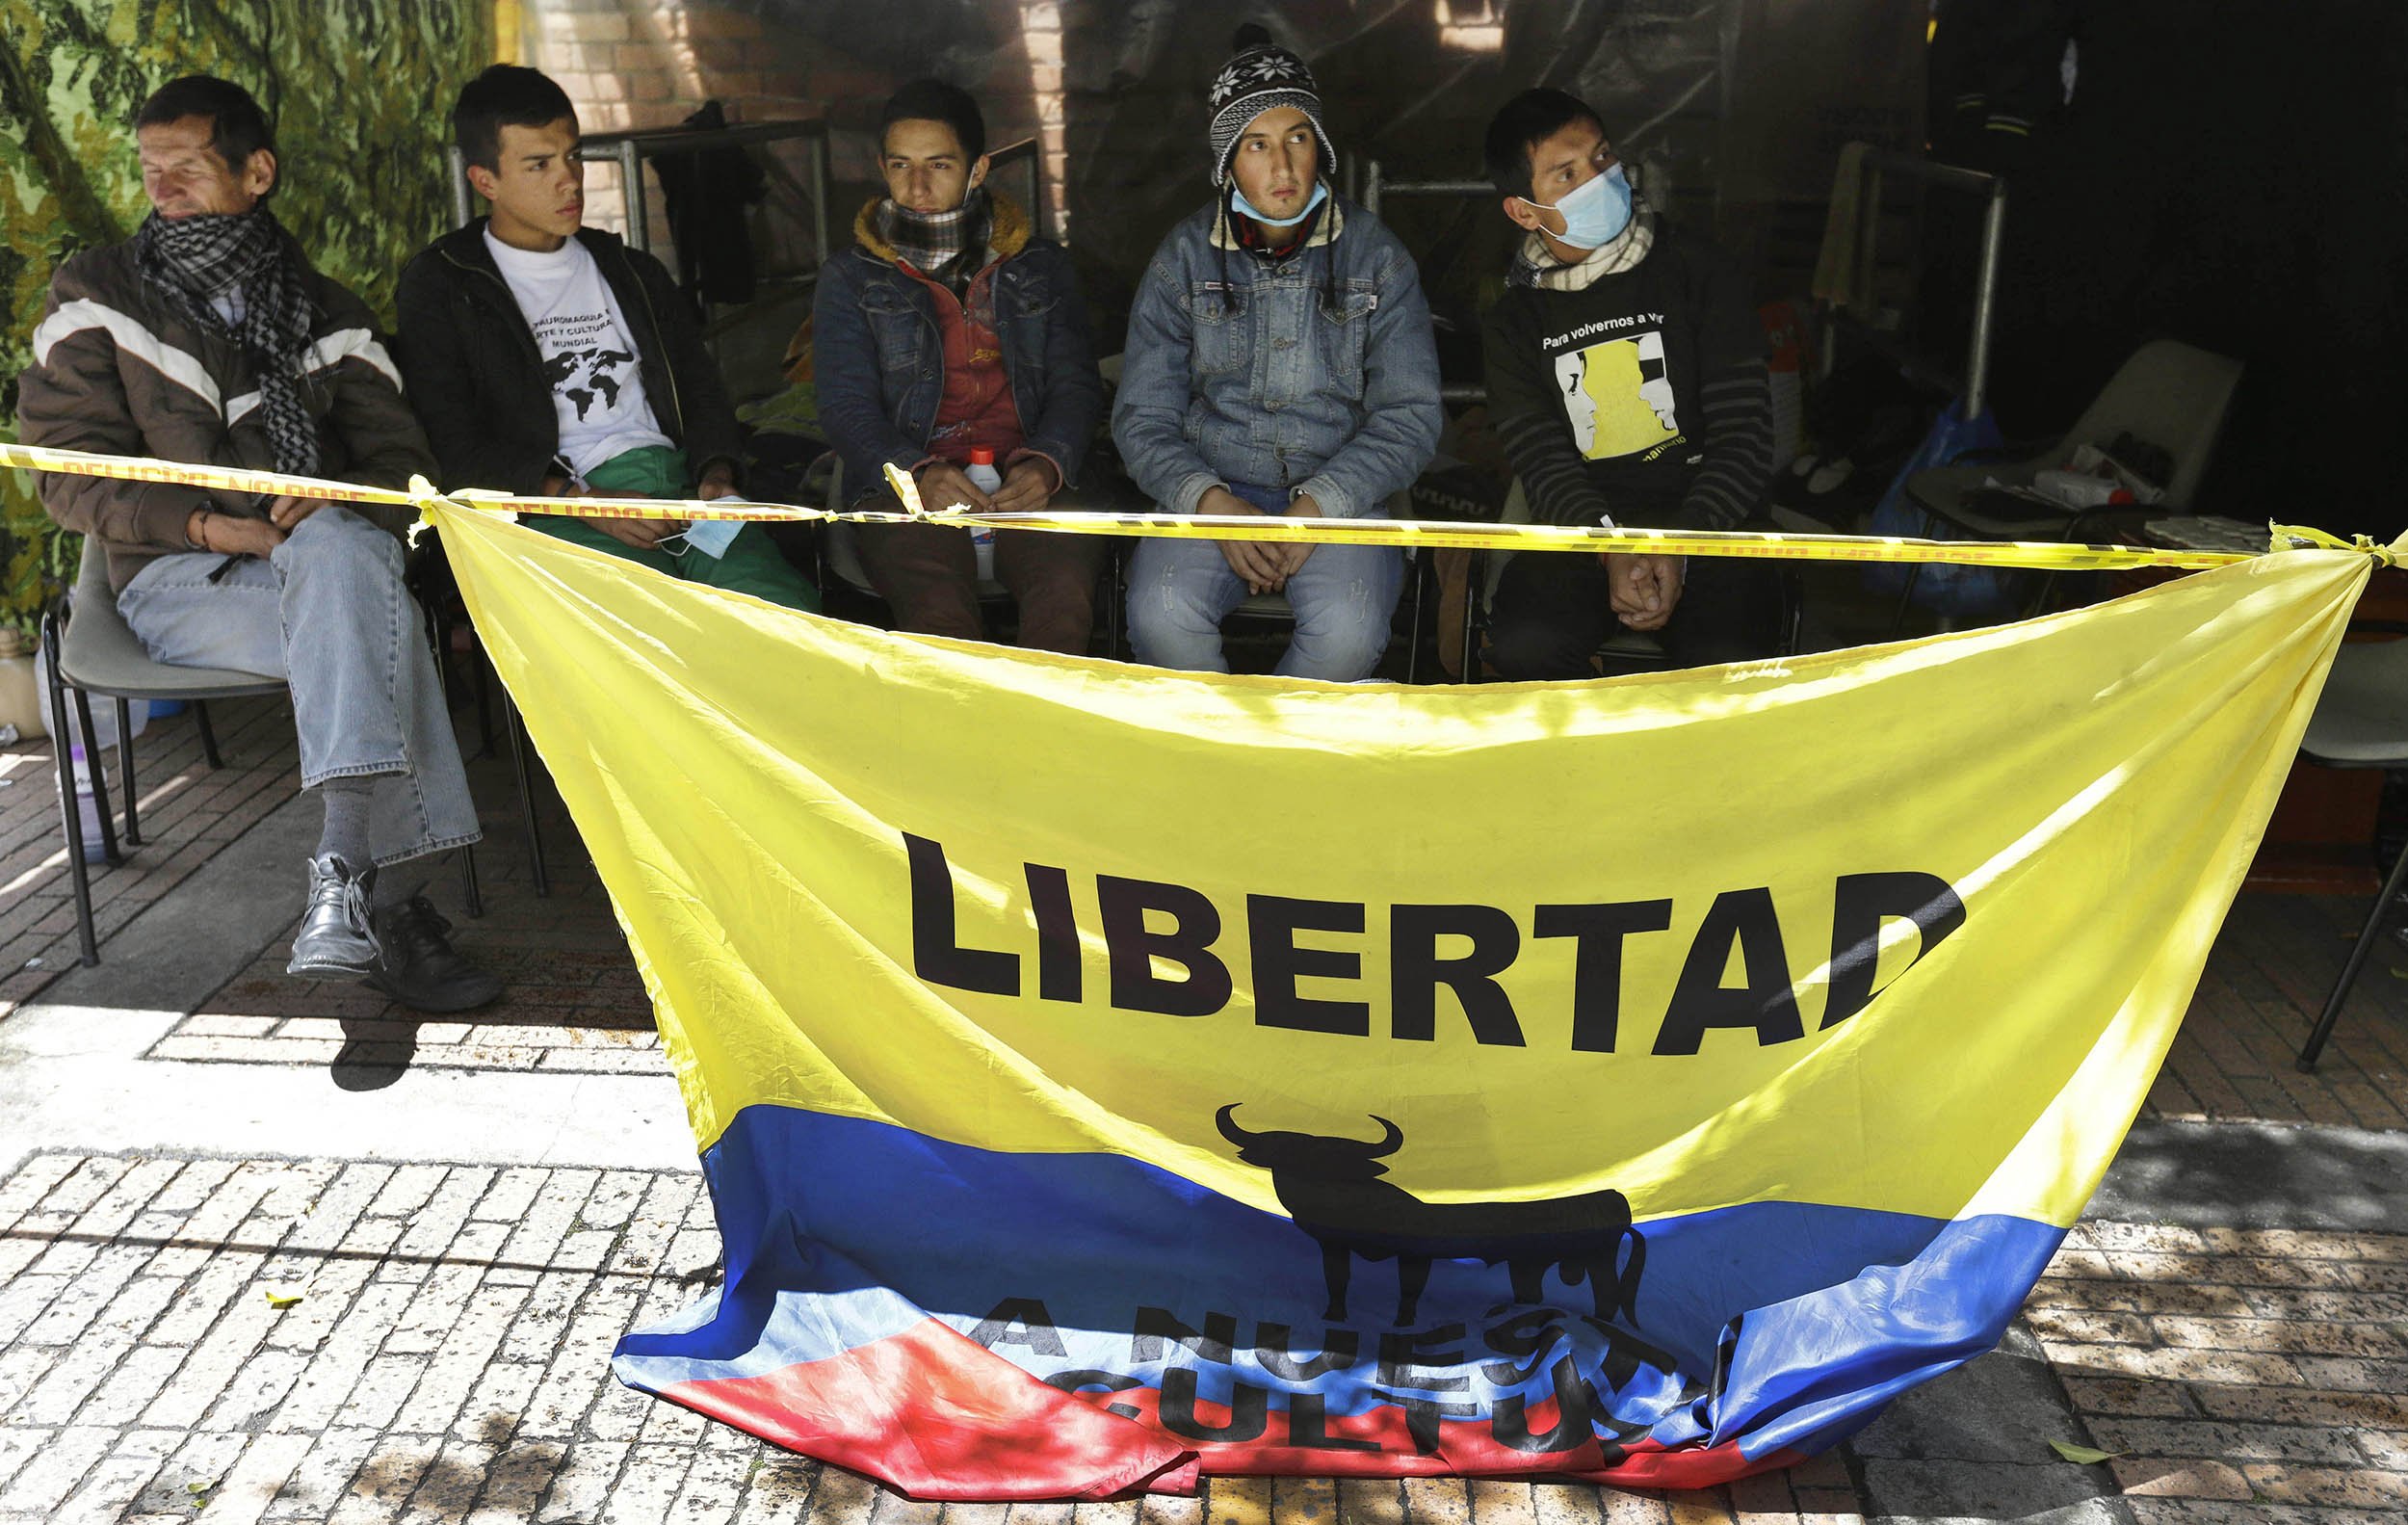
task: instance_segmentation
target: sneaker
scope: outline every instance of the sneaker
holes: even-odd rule
[[[455,950],[448,940],[452,926],[423,894],[380,913],[378,932],[382,954],[365,973],[365,983],[399,1004],[422,1012],[448,1013],[471,1010],[495,1000],[505,987],[499,977],[472,963]]]
[[[374,865],[354,871],[341,857],[330,854],[309,859],[310,883],[306,909],[294,942],[288,974],[365,976],[376,963],[379,951],[374,932],[370,898],[376,876]]]

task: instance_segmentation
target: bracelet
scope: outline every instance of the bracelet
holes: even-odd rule
[[[186,538],[188,546],[195,551],[206,552],[209,548],[207,541],[207,527],[215,512],[205,506],[196,511],[198,536],[194,535],[189,529]]]

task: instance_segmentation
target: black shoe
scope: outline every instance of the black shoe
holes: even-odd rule
[[[370,904],[377,870],[372,865],[355,871],[339,856],[329,854],[309,859],[310,884],[306,909],[293,946],[287,973],[301,975],[365,976],[375,967],[379,955]]]
[[[382,954],[365,973],[365,983],[401,1005],[422,1012],[448,1013],[468,1011],[493,1002],[505,988],[499,977],[471,963],[449,945],[450,925],[424,895],[380,913],[378,932]]]

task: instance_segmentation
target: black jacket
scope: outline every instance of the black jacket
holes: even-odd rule
[[[400,279],[395,352],[410,402],[441,463],[437,486],[447,489],[480,487],[533,495],[553,469],[559,450],[557,412],[535,336],[484,240],[484,219],[437,239],[411,260]],[[605,231],[584,228],[576,236],[592,254],[637,343],[644,388],[660,429],[684,449],[696,478],[716,460],[743,467],[740,429],[693,307],[660,262]]]

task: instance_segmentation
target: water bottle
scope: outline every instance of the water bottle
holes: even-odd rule
[[[995,453],[991,447],[973,447],[964,474],[982,492],[991,495],[1001,487],[1002,477],[995,464]],[[994,581],[994,560],[995,531],[990,525],[972,525],[971,532],[978,577],[982,582]]]

